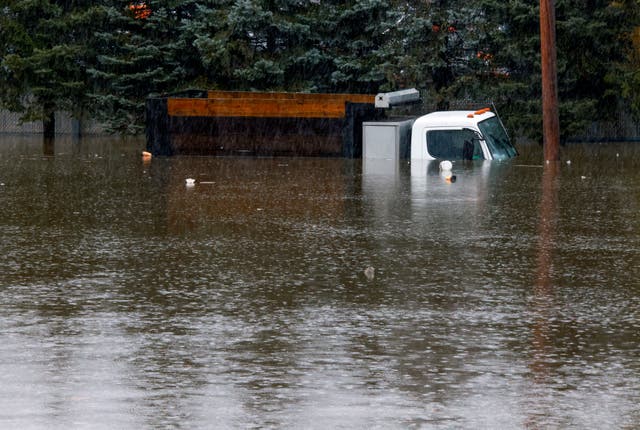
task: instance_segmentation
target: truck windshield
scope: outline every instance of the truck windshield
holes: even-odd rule
[[[496,116],[478,123],[478,126],[484,137],[493,159],[499,160],[506,159],[516,156],[517,152],[514,146],[510,142],[508,137],[502,125]]]

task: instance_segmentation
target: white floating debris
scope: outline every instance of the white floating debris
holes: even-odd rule
[[[185,182],[187,187],[190,187],[195,185],[195,179],[191,178],[187,178]]]
[[[567,160],[566,163],[568,165],[572,164],[571,163],[571,160]]]
[[[439,166],[440,170],[445,171],[450,171],[452,168],[452,162],[448,160],[443,160],[445,161],[440,162]]]
[[[587,178],[586,176],[582,175],[581,178],[583,180]]]
[[[375,270],[372,266],[368,266],[364,271],[364,273],[365,277],[369,280],[373,280],[375,276]]]

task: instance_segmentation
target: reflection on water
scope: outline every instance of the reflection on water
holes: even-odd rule
[[[0,138],[0,216],[2,267],[0,274],[0,423],[7,428],[594,428],[633,428],[640,420],[640,265],[640,150],[625,145],[569,146],[563,153],[572,163],[543,169],[539,147],[521,148],[524,155],[511,161],[454,163],[455,183],[446,182],[435,164],[310,158],[158,158],[145,162],[139,157],[143,142],[104,140],[63,141],[44,149],[40,138]],[[363,275],[367,266],[376,268],[374,280]],[[184,186],[188,176],[198,180],[194,187]]]
[[[553,338],[552,316],[549,311],[553,302],[553,263],[554,239],[555,227],[558,217],[558,201],[560,164],[556,163],[548,163],[543,167],[539,214],[538,219],[538,237],[536,282],[533,288],[534,293],[532,301],[532,307],[535,317],[532,327],[532,355],[529,367],[532,374],[532,381],[539,387],[543,387],[553,384],[552,371],[554,360],[548,360],[551,348],[548,341]],[[525,422],[527,428],[539,428],[544,427],[545,416],[549,414],[553,406],[546,404],[544,398],[532,395],[530,401],[534,407],[530,408],[536,413],[531,414]],[[541,410],[540,406],[545,404],[546,408]]]

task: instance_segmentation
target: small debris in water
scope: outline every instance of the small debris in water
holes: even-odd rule
[[[571,163],[571,160],[567,160],[566,163],[568,165],[572,164]]]
[[[365,277],[369,280],[373,280],[375,276],[375,270],[372,266],[368,266],[364,271],[364,273]]]
[[[582,175],[581,178],[583,180],[587,178],[586,176]]]
[[[185,182],[187,187],[191,187],[195,185],[195,179],[191,178],[187,178]]]
[[[451,171],[452,169],[452,162],[448,160],[443,160],[445,161],[440,162],[439,166],[440,170],[445,171]]]

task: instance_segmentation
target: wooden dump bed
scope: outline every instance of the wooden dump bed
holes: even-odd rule
[[[192,154],[211,155],[280,155],[360,157],[362,148],[362,121],[375,119],[374,95],[214,91],[201,91],[161,98],[148,98],[146,106],[147,149],[156,155]]]

